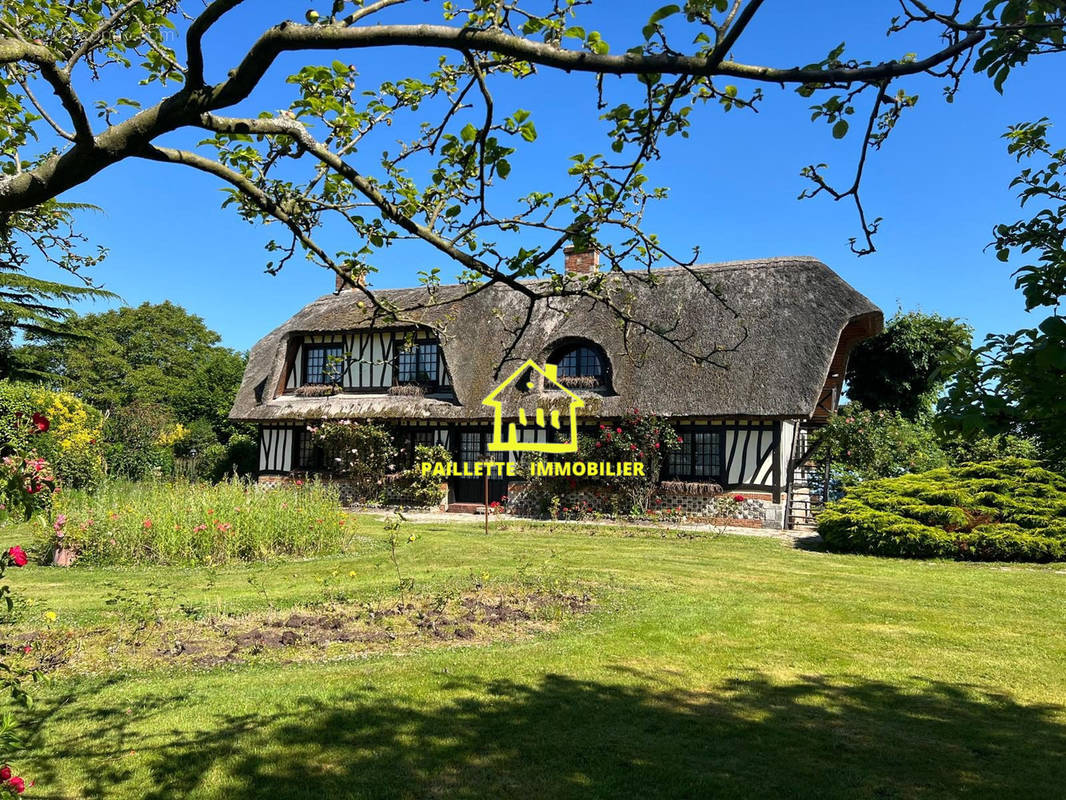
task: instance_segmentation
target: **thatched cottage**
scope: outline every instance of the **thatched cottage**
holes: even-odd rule
[[[849,352],[856,343],[881,331],[882,312],[820,261],[807,257],[788,257],[608,275],[610,295],[630,320],[624,325],[613,311],[580,296],[540,301],[530,315],[525,294],[498,284],[475,293],[462,285],[374,291],[377,298],[405,312],[406,323],[387,322],[358,288],[341,289],[315,300],[253,346],[231,418],[259,425],[259,480],[268,481],[324,470],[307,425],[326,419],[374,420],[391,428],[408,454],[418,442],[445,445],[459,462],[474,462],[488,454],[495,415],[503,414],[505,428],[523,412],[511,403],[484,404],[499,383],[527,360],[544,365],[579,402],[579,425],[596,427],[633,409],[670,418],[684,441],[664,462],[663,477],[677,481],[714,483],[745,496],[740,515],[765,525],[786,525],[795,465],[803,459],[807,431],[835,409]],[[449,502],[479,502],[485,496],[481,480],[450,478]],[[550,402],[561,394],[543,371],[529,371],[528,391]],[[521,441],[553,441],[556,432],[544,425],[521,426]],[[567,272],[596,271],[595,258],[568,250]],[[668,499],[698,515],[706,498]],[[490,500],[508,492],[506,481],[491,481]]]

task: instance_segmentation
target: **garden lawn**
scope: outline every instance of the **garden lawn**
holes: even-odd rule
[[[554,631],[485,643],[453,643],[318,663],[265,661],[201,670],[173,664],[78,676],[60,673],[54,682],[37,688],[35,709],[25,717],[28,749],[13,758],[20,774],[38,780],[33,792],[46,797],[391,798],[584,798],[1061,796],[1066,780],[1066,579],[1063,568],[892,560],[804,551],[776,539],[733,536],[691,539],[568,526],[509,525],[485,537],[477,524],[410,525],[402,533],[418,535],[397,554],[401,571],[423,595],[443,586],[498,580],[578,580],[590,584],[596,608],[560,622]],[[26,568],[11,575],[16,595],[33,600],[19,626],[40,626],[47,610],[58,614],[57,624],[89,629],[114,623],[114,610],[105,601],[121,586],[128,595],[148,590],[225,615],[316,603],[342,583],[344,593],[378,599],[396,596],[396,573],[384,547],[382,524],[364,516],[358,526],[371,539],[356,554],[303,561],[213,568]]]

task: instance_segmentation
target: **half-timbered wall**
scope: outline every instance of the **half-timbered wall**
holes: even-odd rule
[[[786,453],[782,459],[780,447],[781,433],[780,423],[773,421],[740,419],[736,420],[706,420],[694,419],[674,421],[674,426],[680,434],[698,430],[720,432],[722,452],[722,482],[728,486],[745,486],[771,489],[781,486],[784,473],[781,464],[788,458]]]
[[[305,335],[296,351],[294,361],[287,377],[284,391],[293,391],[304,383],[305,375],[305,356],[308,345],[335,345],[340,347],[343,354],[341,390],[371,392],[387,390],[394,382],[394,371],[397,355],[403,348],[406,342],[404,331],[367,331],[330,334]],[[443,349],[439,347],[435,380],[439,386],[450,386],[451,381],[443,355]],[[413,340],[417,342],[435,342],[434,338],[427,334],[420,334]]]
[[[286,473],[292,470],[292,456],[295,427],[285,426],[264,425],[260,427],[259,448],[259,472],[264,473]]]
[[[781,443],[780,447],[781,471],[781,476],[780,485],[786,485],[788,476],[788,470],[790,466],[790,459],[796,454],[794,450],[796,443],[796,435],[801,423],[797,421],[788,420],[781,423]]]
[[[749,420],[692,420],[675,420],[674,425],[680,434],[696,431],[718,431],[721,435],[722,481],[729,487],[747,487],[778,491],[785,485],[787,468],[797,425],[792,422]],[[265,425],[261,427],[259,468],[262,473],[288,472],[294,470],[293,451],[297,426]],[[399,431],[433,433],[432,441],[445,447],[458,456],[458,445],[463,431],[481,431],[487,443],[492,426],[484,423],[441,423],[420,423],[399,427]],[[520,428],[518,434],[521,442],[548,442],[548,432],[542,429]],[[512,451],[492,453],[493,458],[517,460],[521,454]]]

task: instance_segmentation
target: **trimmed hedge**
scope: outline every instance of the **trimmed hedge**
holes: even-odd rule
[[[1066,477],[1047,470],[1033,460],[1005,459],[864,482],[848,489],[844,498],[829,504],[819,518],[817,527],[828,549],[838,552],[919,558],[950,558],[964,560],[1042,562],[1066,560]]]

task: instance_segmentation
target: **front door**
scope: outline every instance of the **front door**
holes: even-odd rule
[[[499,460],[503,453],[489,454],[488,443],[491,438],[491,431],[479,430],[460,430],[458,437],[458,449],[456,456],[460,465],[465,463],[471,471],[475,463],[492,458]],[[452,478],[455,503],[485,503],[485,478]],[[488,502],[499,501],[507,492],[507,479],[493,479],[488,480]]]

